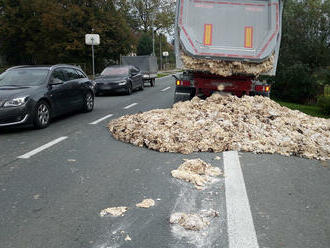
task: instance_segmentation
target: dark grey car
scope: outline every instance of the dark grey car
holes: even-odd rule
[[[95,88],[96,94],[100,94],[106,92],[124,92],[129,95],[133,93],[131,92],[136,89],[143,90],[144,86],[142,75],[137,67],[131,66],[115,65],[117,66],[110,66],[105,68],[102,72],[100,76],[95,79],[96,84]]]
[[[37,128],[44,128],[49,125],[51,118],[77,110],[81,110],[85,112],[89,112],[93,110],[94,104],[94,84],[79,67],[68,65],[56,65],[52,66],[20,66],[10,68],[0,75],[0,127],[24,124],[32,124]]]

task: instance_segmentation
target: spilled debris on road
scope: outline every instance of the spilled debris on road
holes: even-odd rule
[[[100,216],[103,217],[109,215],[111,215],[115,217],[119,216],[123,216],[123,214],[129,209],[126,207],[121,206],[123,207],[115,207],[103,209],[100,213]]]
[[[204,210],[197,214],[196,213],[192,214],[188,214],[180,212],[173,213],[170,217],[170,223],[173,224],[177,224],[187,230],[198,231],[199,231],[203,229],[209,225],[211,220],[212,219],[219,216],[219,213],[213,210]]]
[[[174,170],[171,171],[171,175],[175,178],[183,180],[190,183],[194,184],[197,189],[203,189],[206,183],[210,181],[211,177],[219,176],[219,175],[223,174],[221,170],[217,167],[214,167],[200,159],[185,159],[183,164],[180,165],[178,169]]]
[[[153,206],[155,206],[155,201],[152,199],[144,199],[143,201],[137,204],[136,203],[136,207],[143,208],[149,208]]]
[[[171,109],[159,109],[137,114],[123,116],[110,122],[109,127],[110,131],[115,138],[119,140],[162,152],[177,152],[185,154],[204,151],[213,152],[220,152],[232,150],[260,153],[276,153],[287,156],[294,155],[311,159],[330,160],[330,120],[309,116],[299,111],[286,108],[268,98],[260,96],[245,96],[241,98],[234,96],[225,96],[214,94],[205,100],[195,97],[191,101],[175,103]]]

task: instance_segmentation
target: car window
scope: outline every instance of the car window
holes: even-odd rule
[[[23,86],[36,86],[40,85],[44,83],[49,71],[48,69],[38,69],[18,68],[20,69],[16,69],[10,70],[5,72],[0,75],[0,86],[12,86],[16,85]]]
[[[108,67],[104,69],[101,74],[103,76],[121,76],[128,75],[129,71],[129,67]]]
[[[52,74],[51,77],[50,81],[53,83],[63,83],[65,80],[66,82],[64,74],[63,69],[58,68],[60,69],[55,69]]]
[[[139,71],[138,71],[136,67],[132,67],[131,69],[131,73],[135,74],[134,75],[138,74]]]
[[[86,78],[86,75],[82,72],[81,71],[76,69],[77,70],[75,70],[79,78]]]
[[[77,71],[71,68],[64,68],[63,70],[66,75],[67,81],[74,80],[74,79],[78,79],[80,78],[76,72]]]

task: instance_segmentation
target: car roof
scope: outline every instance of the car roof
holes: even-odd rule
[[[135,66],[127,65],[112,65],[110,66],[105,67],[107,68],[132,68]]]
[[[58,64],[54,65],[25,65],[15,66],[7,69],[7,70],[24,69],[47,69],[51,70],[60,67],[68,67],[76,69],[80,69],[81,71],[81,68],[77,66],[66,64]]]

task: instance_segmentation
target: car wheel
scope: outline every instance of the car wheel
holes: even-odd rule
[[[144,89],[144,81],[142,79],[141,84],[140,90],[143,91]]]
[[[151,79],[150,83],[152,88],[153,87],[155,86],[155,79]]]
[[[38,102],[35,108],[34,116],[33,121],[35,128],[39,129],[46,128],[50,123],[50,108],[48,104],[44,101],[39,101],[41,102]]]
[[[127,88],[127,92],[126,90],[127,95],[131,95],[132,93],[132,84],[130,83],[128,83]]]
[[[89,91],[85,94],[84,99],[83,112],[91,112],[93,110],[94,106],[94,97],[91,91]]]

